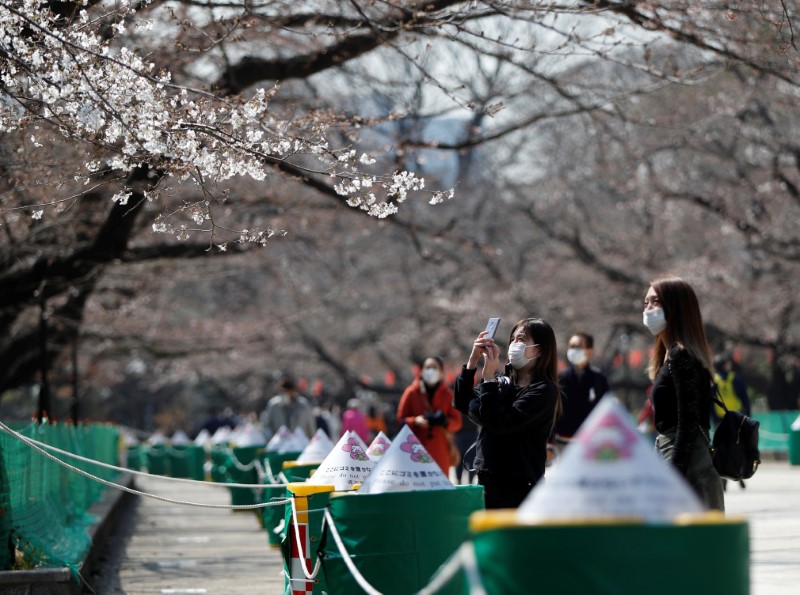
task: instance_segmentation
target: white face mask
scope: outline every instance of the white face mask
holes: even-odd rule
[[[582,366],[587,360],[587,354],[586,349],[580,348],[568,348],[567,353],[567,360],[575,366]]]
[[[508,352],[509,363],[516,369],[522,368],[535,358],[529,358],[525,357],[524,352],[527,347],[531,347],[534,345],[527,345],[522,342],[513,342],[509,345]]]
[[[654,336],[666,329],[666,321],[664,311],[661,307],[643,311],[643,323],[650,331]]]
[[[425,383],[429,385],[433,385],[439,382],[441,378],[441,374],[439,370],[435,368],[424,368],[422,372],[422,378]]]

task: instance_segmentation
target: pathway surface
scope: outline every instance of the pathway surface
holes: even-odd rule
[[[254,513],[173,505],[148,498],[137,498],[113,537],[101,573],[95,580],[95,592],[103,594],[124,593],[129,595],[173,593],[220,594],[279,594],[283,593],[282,560],[279,550],[268,546],[266,535]],[[746,516],[750,524],[751,546],[751,595],[796,595],[800,591],[800,468],[783,462],[764,462],[754,478],[748,481],[745,490],[732,481],[727,485],[726,502],[728,514]],[[150,477],[136,479],[138,489],[184,501],[229,504],[231,499],[227,490],[199,485],[181,484]],[[726,570],[709,568],[709,572],[722,572]]]
[[[178,505],[144,497],[134,497],[124,518],[110,538],[99,574],[95,577],[93,588],[98,595],[125,593],[129,595],[160,594],[223,594],[228,595],[279,594],[284,591],[283,564],[280,550],[269,546],[265,530],[260,525],[255,512]],[[229,505],[231,501],[229,490],[196,484],[178,483],[154,477],[137,477],[135,488],[141,491],[187,502]]]

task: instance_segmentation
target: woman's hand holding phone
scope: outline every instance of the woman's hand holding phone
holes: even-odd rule
[[[468,370],[477,368],[478,360],[482,355],[485,356],[482,376],[486,381],[493,378],[499,366],[500,349],[488,335],[488,331],[482,331],[474,341],[472,350],[467,365]]]

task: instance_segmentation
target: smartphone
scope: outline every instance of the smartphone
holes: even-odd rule
[[[489,318],[487,325],[485,329],[486,334],[485,337],[486,338],[494,339],[495,334],[499,325],[501,318],[497,317]]]

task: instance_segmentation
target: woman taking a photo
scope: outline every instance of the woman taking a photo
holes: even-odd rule
[[[712,354],[706,339],[698,301],[695,292],[687,282],[675,277],[666,277],[652,281],[644,300],[643,323],[656,338],[648,370],[653,383],[651,397],[654,410],[654,422],[657,433],[656,446],[658,452],[680,472],[694,489],[707,508],[725,511],[721,480],[713,465],[709,449],[710,407],[714,392]]]
[[[455,381],[455,406],[479,427],[474,464],[479,484],[484,487],[485,508],[517,508],[545,472],[547,440],[562,406],[557,376],[557,352],[555,335],[550,325],[540,319],[530,318],[519,321],[511,330],[505,375],[501,375],[500,349],[484,330],[475,340],[468,360]],[[484,355],[479,384],[475,385],[478,361]]]

